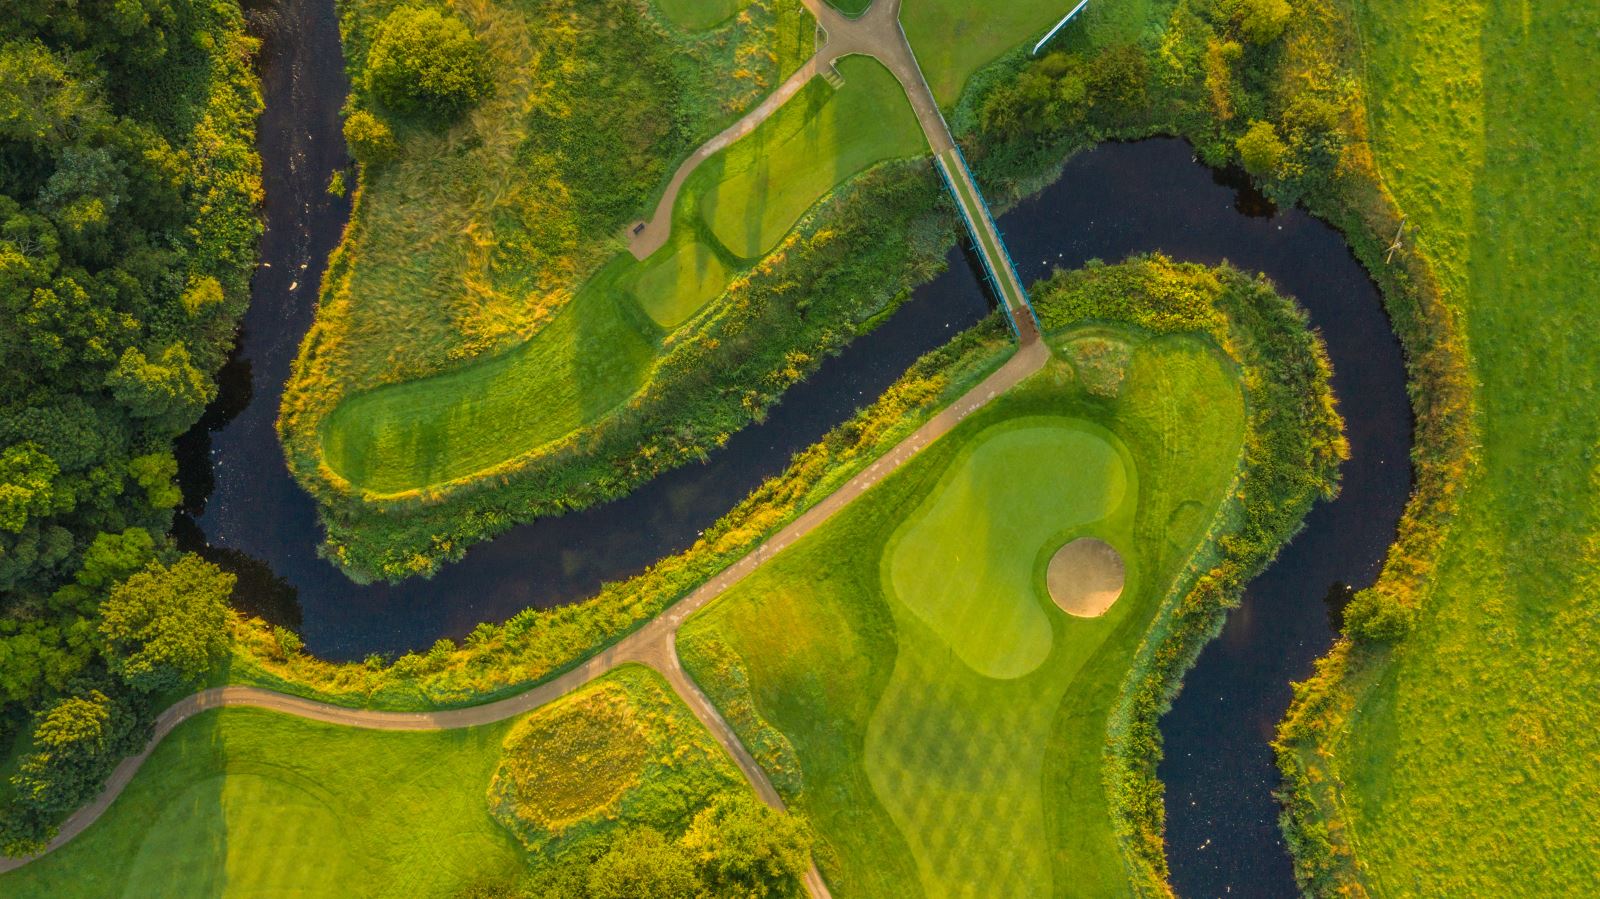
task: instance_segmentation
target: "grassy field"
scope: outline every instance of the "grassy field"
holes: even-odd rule
[[[1369,673],[1347,736],[1330,747],[1363,878],[1376,895],[1587,895],[1600,878],[1600,621],[1595,573],[1600,562],[1600,480],[1594,454],[1600,439],[1600,369],[1586,339],[1600,319],[1600,283],[1593,260],[1594,222],[1600,215],[1600,92],[1599,7],[1578,1],[1526,5],[1356,0],[1375,145],[1385,180],[1418,229],[1417,244],[1436,267],[1450,300],[1465,313],[1481,388],[1483,468],[1467,493],[1424,612],[1387,665]]]
[[[846,84],[838,90],[818,79],[754,132],[702,165],[686,183],[674,213],[674,233],[668,244],[641,263],[625,252],[617,253],[579,290],[575,299],[532,339],[509,351],[443,374],[356,394],[329,413],[321,432],[321,451],[332,470],[359,488],[380,493],[396,493],[468,477],[600,420],[642,387],[658,354],[663,333],[684,322],[724,290],[735,273],[769,250],[818,199],[840,183],[876,162],[917,153],[923,146],[920,130],[899,86],[880,63],[852,57],[839,65]]]
[[[679,649],[692,673],[710,675],[713,662],[731,651],[746,672],[756,712],[792,744],[805,778],[798,800],[829,849],[823,856],[836,896],[857,896],[924,895],[1039,895],[1068,890],[1106,896],[1128,891],[1102,779],[1106,720],[1140,637],[1176,573],[1201,539],[1233,475],[1244,426],[1243,402],[1232,366],[1202,340],[1096,328],[1095,334],[1133,347],[1125,380],[1114,399],[1096,398],[1063,360],[978,413],[820,530],[778,557],[684,627]],[[1081,534],[1097,536],[1122,549],[1129,566],[1128,591],[1104,618],[1068,620],[1043,590],[1043,568],[1056,548]]]
[[[0,894],[18,899],[123,896],[449,896],[468,883],[514,874],[585,839],[629,823],[677,830],[717,796],[747,789],[733,764],[658,676],[644,668],[623,668],[571,696],[517,720],[466,730],[425,733],[388,733],[349,729],[251,709],[213,710],[183,725],[161,744],[105,817],[68,846],[0,879]]]
[[[900,20],[937,101],[947,108],[955,103],[971,74],[1010,51],[1037,41],[1076,4],[1076,0],[1015,0],[1003,3],[989,3],[976,0],[904,0]],[[1141,0],[1106,5],[1113,8],[1106,16],[1142,19],[1154,0]],[[1086,21],[1100,13],[1093,4],[1080,15]]]

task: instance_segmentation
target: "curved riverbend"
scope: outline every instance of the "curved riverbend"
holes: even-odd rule
[[[764,423],[743,430],[705,464],[670,472],[625,499],[576,514],[527,524],[476,548],[433,580],[358,587],[315,555],[319,535],[314,504],[287,474],[273,424],[290,365],[313,314],[320,275],[348,217],[348,202],[325,194],[328,173],[345,163],[337,113],[345,92],[336,19],[328,0],[288,0],[281,33],[267,42],[262,63],[267,102],[259,139],[265,166],[267,233],[239,350],[224,376],[224,396],[197,430],[182,441],[188,514],[176,526],[181,539],[240,569],[248,603],[301,627],[312,652],[339,659],[425,647],[440,636],[460,637],[481,621],[502,620],[528,606],[548,607],[591,596],[602,582],[622,578],[690,545],[698,533],[801,450],[883,391],[916,358],[990,312],[980,286],[960,252],[951,252],[951,271],[919,289],[899,311],[791,391]],[[1327,340],[1352,446],[1341,499],[1314,508],[1304,531],[1251,587],[1219,640],[1208,648],[1162,727],[1167,739],[1168,833],[1174,883],[1184,895],[1286,895],[1294,889],[1270,791],[1277,781],[1267,741],[1288,700],[1288,681],[1306,675],[1333,635],[1323,598],[1335,583],[1360,588],[1373,580],[1409,492],[1410,417],[1401,358],[1374,288],[1336,233],[1298,210],[1262,217],[1260,204],[1217,181],[1178,140],[1102,146],[1071,159],[1058,183],[999,219],[1024,280],[1095,258],[1113,260],[1148,249],[1207,264],[1226,258],[1244,269],[1263,271],[1306,306]]]

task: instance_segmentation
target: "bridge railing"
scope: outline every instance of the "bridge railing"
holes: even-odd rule
[[[1020,332],[1001,280],[993,269],[989,257],[984,251],[980,235],[976,225],[969,216],[961,194],[947,169],[947,163],[943,155],[935,156],[935,166],[954,201],[980,263],[986,283],[996,298],[1014,335],[1020,339]]]
[[[989,228],[995,236],[997,245],[1012,276],[1020,298],[1028,314],[1037,329],[1039,320],[1032,306],[1030,295],[1011,256],[1003,235],[999,228],[970,168],[959,145],[954,147],[954,155],[963,167],[966,178],[973,187],[973,194]]]

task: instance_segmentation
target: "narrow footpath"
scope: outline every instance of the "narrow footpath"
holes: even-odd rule
[[[668,239],[672,203],[686,176],[706,158],[751,131],[816,75],[844,56],[859,54],[875,57],[899,79],[974,238],[982,262],[998,281],[996,286],[1017,330],[1019,350],[999,369],[941,411],[862,472],[744,556],[634,632],[560,676],[513,697],[473,707],[422,713],[404,713],[346,708],[245,685],[207,689],[178,701],[158,716],[152,737],[142,752],[120,762],[95,800],[68,818],[43,852],[52,851],[85,831],[114,803],[158,744],[179,725],[203,711],[227,707],[256,708],[342,726],[386,731],[436,731],[480,726],[521,715],[562,698],[624,664],[642,664],[660,673],[733,759],[760,798],[774,809],[787,808],[775,787],[701,689],[683,669],[676,651],[676,635],[682,623],[785,549],[812,532],[980,408],[1041,369],[1050,357],[1019,279],[899,23],[900,0],[880,0],[858,18],[845,17],[821,0],[802,0],[817,19],[823,43],[817,54],[754,110],[699,149],[680,166],[650,223],[640,223],[633,232],[634,254],[642,259]],[[832,899],[814,862],[803,880],[813,899]],[[0,858],[0,874],[20,868],[32,858]]]

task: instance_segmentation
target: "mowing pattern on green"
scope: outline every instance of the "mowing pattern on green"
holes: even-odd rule
[[[655,354],[655,344],[619,307],[620,298],[602,289],[586,289],[535,338],[504,354],[449,373],[359,394],[340,404],[324,422],[322,448],[331,467],[353,483],[377,492],[394,492],[441,483],[469,475],[544,444],[599,418],[638,389]]]
[[[892,593],[976,672],[992,678],[1014,678],[1035,670],[1049,653],[1053,638],[1047,608],[1038,601],[1037,564],[1065,542],[1065,533],[1104,518],[1122,502],[1127,490],[1128,470],[1109,433],[1074,420],[1024,419],[978,437],[890,544],[885,569]],[[1070,459],[1073,477],[1061,477],[1061,466]]]
[[[1202,538],[1232,476],[1242,441],[1244,413],[1237,377],[1215,349],[1202,342],[1096,329],[1134,347],[1125,378],[1114,395],[1092,396],[1068,364],[1058,361],[975,415],[815,532],[775,558],[684,626],[683,639],[716,638],[742,661],[760,717],[788,737],[805,771],[804,787],[791,801],[807,813],[829,850],[818,856],[837,896],[1119,895],[1129,891],[1102,779],[1106,723],[1141,637],[1178,571]],[[1009,593],[986,597],[1004,615],[1031,602],[1048,626],[1047,655],[1028,673],[1000,680],[966,665],[952,644],[967,642],[966,655],[1014,665],[997,646],[934,617],[929,604],[905,597],[892,571],[912,532],[932,547],[934,528],[944,532],[924,562],[937,567],[939,554],[971,553],[972,563],[948,577],[985,577]],[[1130,576],[1124,597],[1100,619],[1072,619],[1058,611],[1044,590],[1043,571],[1056,546],[1080,534],[1104,538],[1125,554]],[[962,479],[1002,480],[1007,468],[1023,485],[995,485],[1027,522],[1021,548],[979,541],[997,557],[983,560],[961,542]],[[1092,504],[1082,476],[1121,465],[1125,483],[1121,503],[1102,493],[1100,513],[1061,507]],[[986,639],[1011,640],[1024,626]]]

